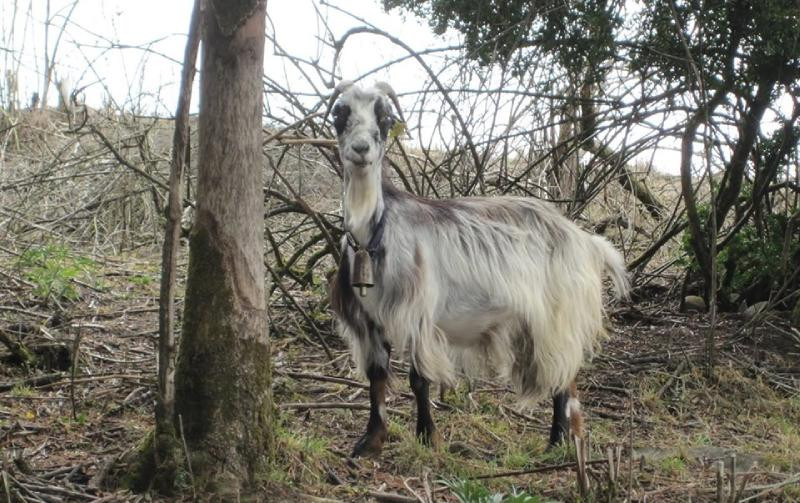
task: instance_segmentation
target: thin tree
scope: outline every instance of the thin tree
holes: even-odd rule
[[[165,454],[163,435],[156,435],[152,458],[158,458],[150,474],[159,489],[170,491],[181,474],[187,475],[195,490],[228,501],[254,489],[266,470],[272,453],[273,404],[270,389],[271,372],[265,289],[261,131],[262,89],[266,0],[207,0],[202,22],[202,56],[200,86],[198,178],[196,215],[190,239],[189,263],[182,330],[176,367],[173,424],[176,434]]]
[[[175,408],[179,427],[191,456],[191,466],[199,487],[213,488],[222,497],[252,486],[267,467],[271,446],[273,408],[270,390],[271,375],[265,286],[261,130],[262,88],[266,0],[209,0],[202,38],[203,51],[200,92],[197,209],[191,240],[183,326],[177,366]]]
[[[202,17],[202,0],[195,0],[185,49],[180,91],[175,118],[169,185],[169,195],[165,213],[167,218],[162,254],[161,286],[159,308],[158,371],[158,389],[155,412],[156,419],[155,432],[157,443],[161,451],[160,459],[153,459],[158,464],[162,464],[167,458],[171,459],[180,452],[176,437],[174,408],[175,396],[175,356],[177,345],[175,334],[175,282],[181,225],[180,225],[182,210],[181,182],[189,147],[189,111],[200,39],[199,27]]]

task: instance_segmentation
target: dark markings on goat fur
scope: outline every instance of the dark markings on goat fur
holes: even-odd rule
[[[590,354],[602,331],[602,276],[609,272],[618,294],[624,295],[629,286],[622,256],[604,239],[586,234],[549,204],[534,199],[509,197],[430,200],[397,190],[386,175],[386,143],[393,118],[389,97],[397,106],[395,93],[385,84],[364,91],[350,84],[338,86],[331,103],[341,94],[340,107],[334,109],[344,176],[345,225],[351,233],[369,241],[379,216],[386,224],[383,255],[372,257],[375,285],[364,299],[354,293],[350,279],[353,250],[345,244],[341,268],[332,289],[332,306],[340,321],[343,335],[350,340],[354,358],[370,379],[371,412],[366,434],[358,443],[355,454],[378,451],[383,439],[384,412],[383,389],[389,377],[389,340],[401,351],[409,351],[414,368],[408,376],[418,402],[418,434],[432,436],[433,424],[428,403],[428,380],[451,382],[458,367],[466,369],[487,364],[509,377],[521,399],[530,403],[548,395],[555,401],[551,443],[560,442],[570,430],[579,435],[580,414],[574,386],[569,387],[586,355]]]
[[[549,440],[551,446],[561,443],[565,438],[568,433],[569,421],[567,414],[567,406],[569,398],[567,391],[562,391],[554,395],[552,400],[553,406],[553,415]]]
[[[422,442],[428,445],[432,445],[438,442],[438,435],[432,418],[430,409],[429,388],[430,382],[419,374],[412,364],[409,373],[409,383],[416,400],[417,412],[416,435]]]
[[[367,371],[367,376],[370,382],[370,413],[366,431],[356,443],[353,452],[353,456],[362,456],[367,455],[372,456],[379,455],[388,436],[385,414],[385,402],[388,377],[387,368],[381,365],[371,365]]]
[[[568,390],[554,394],[553,399],[553,416],[549,440],[549,444],[552,446],[563,442],[568,435],[580,437],[582,434],[582,416],[578,404],[577,384],[573,381]]]
[[[334,108],[332,112],[334,119],[334,127],[336,130],[338,135],[341,135],[344,131],[346,127],[351,110],[348,105],[339,103]]]
[[[377,98],[373,109],[375,114],[377,123],[379,127],[380,135],[383,141],[387,140],[389,130],[391,129],[395,122],[395,119],[391,112],[391,109],[387,105],[384,99],[380,97]]]
[[[330,301],[332,310],[342,319],[342,321],[352,327],[356,333],[362,333],[366,331],[366,316],[359,304],[356,300],[351,283],[349,262],[347,253],[343,253],[338,268],[337,273],[334,277],[331,287]]]

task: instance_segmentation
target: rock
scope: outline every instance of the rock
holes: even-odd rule
[[[762,301],[754,304],[750,306],[745,309],[743,314],[747,319],[751,319],[760,313],[765,310],[769,303],[766,301]]]
[[[684,302],[684,312],[705,312],[707,308],[705,301],[702,297],[694,295],[690,295],[685,297]]]

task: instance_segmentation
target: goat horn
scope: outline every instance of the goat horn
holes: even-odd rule
[[[383,81],[375,83],[374,87],[382,92],[391,100],[395,107],[399,116],[401,121],[404,123],[406,122],[395,91],[393,89],[387,82],[381,82]]]
[[[336,101],[341,94],[354,85],[354,82],[350,80],[342,80],[335,88],[329,99],[324,117],[328,117]]]

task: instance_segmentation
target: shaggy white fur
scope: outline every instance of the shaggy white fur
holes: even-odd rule
[[[407,354],[422,377],[444,384],[453,381],[457,368],[470,372],[492,369],[511,383],[525,402],[533,402],[569,388],[586,356],[591,354],[604,331],[603,278],[608,272],[620,297],[628,294],[628,280],[623,258],[606,239],[585,232],[549,204],[538,200],[514,197],[467,198],[436,201],[423,199],[395,189],[383,176],[383,156],[386,142],[376,110],[390,106],[380,88],[364,90],[352,86],[341,93],[339,114],[348,113],[338,137],[344,169],[344,205],[345,227],[362,246],[366,246],[381,217],[384,228],[380,252],[375,258],[375,285],[364,298],[347,291],[336,305],[344,336],[349,339],[356,361],[363,370],[385,358],[385,341],[401,354]],[[352,270],[353,250],[343,239],[344,268]],[[352,289],[346,277],[337,287]],[[370,322],[378,329],[370,335]],[[345,309],[341,302],[356,303]]]

